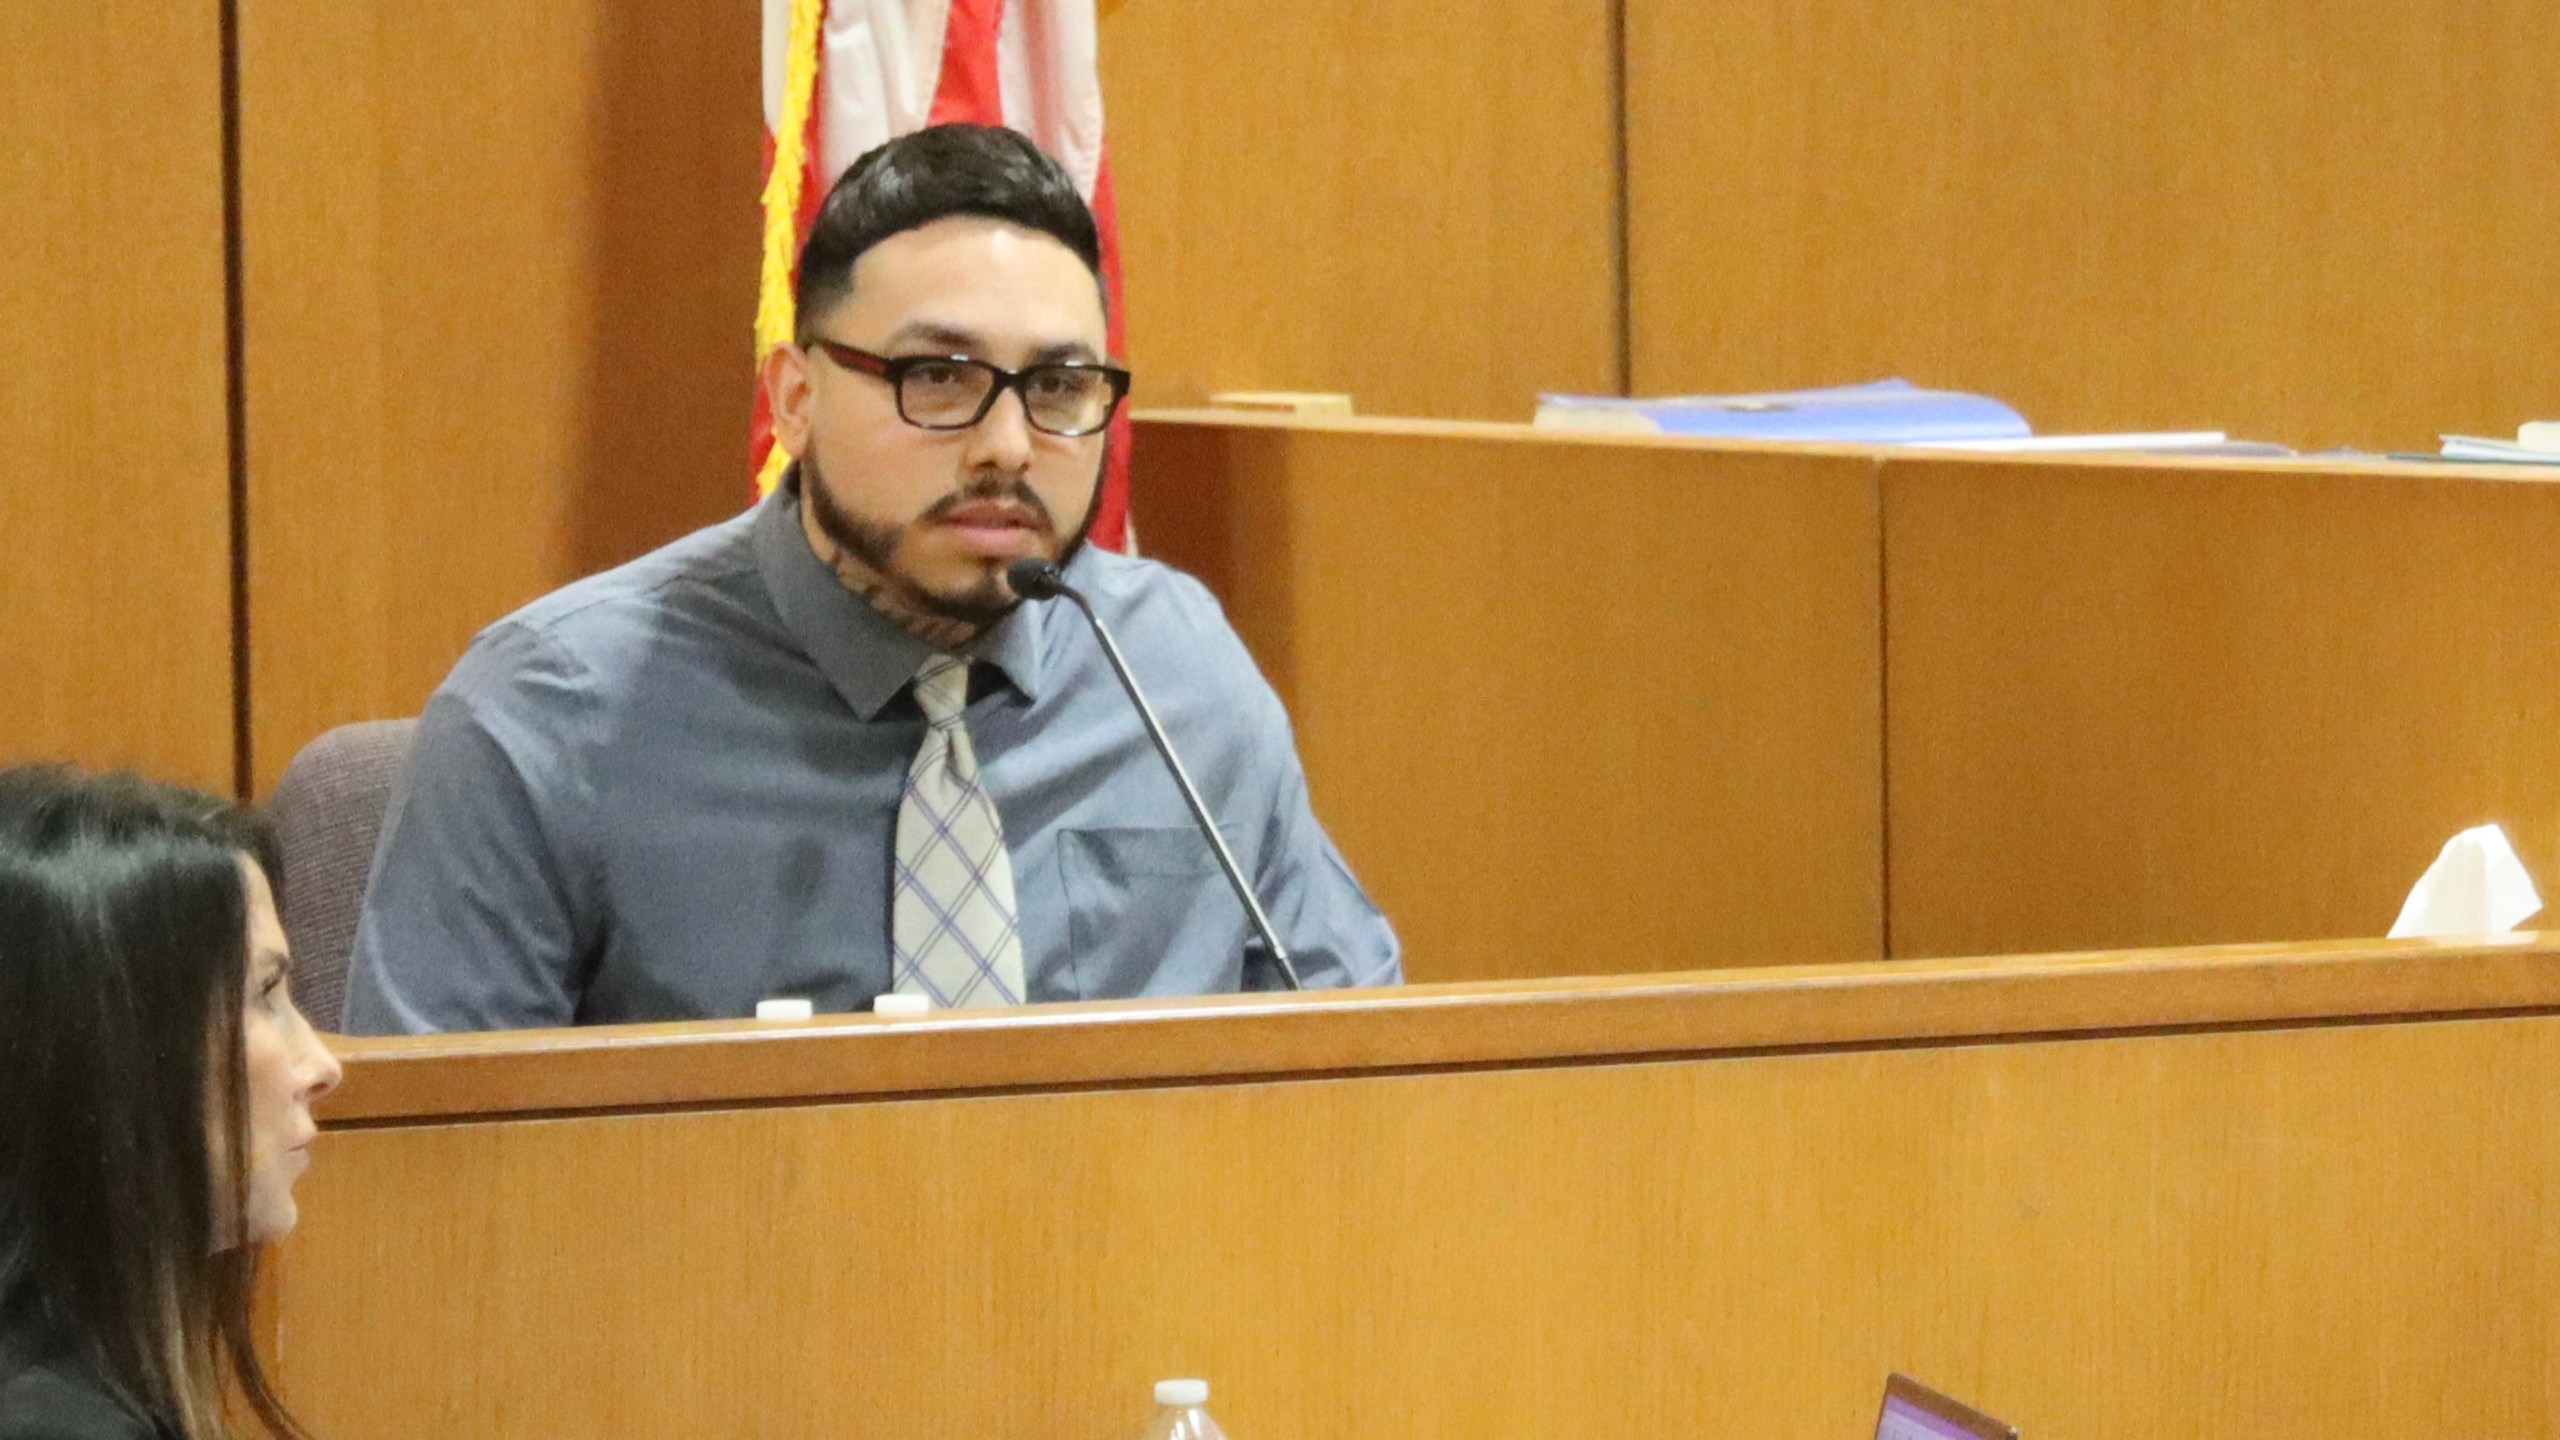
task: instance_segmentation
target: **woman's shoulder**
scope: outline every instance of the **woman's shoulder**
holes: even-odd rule
[[[80,1369],[60,1360],[28,1366],[14,1375],[0,1376],[0,1440],[159,1440],[162,1432],[121,1405]]]

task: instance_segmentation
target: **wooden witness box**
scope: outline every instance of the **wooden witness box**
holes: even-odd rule
[[[2551,1297],[2560,1278],[2560,935],[2496,943],[2373,942],[1877,963],[962,1013],[356,1041],[267,1298],[280,1383],[317,1434],[353,1436],[1135,1436],[1155,1378],[1201,1374],[1236,1437],[1619,1435],[1862,1435],[1886,1372],[1922,1373],[2042,1436],[2544,1434],[2560,1343]]]

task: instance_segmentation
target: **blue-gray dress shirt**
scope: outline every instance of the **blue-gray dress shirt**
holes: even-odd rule
[[[406,780],[387,818],[351,963],[344,1028],[359,1035],[745,1016],[765,997],[809,997],[820,1011],[861,1010],[890,985],[889,933],[896,811],[923,725],[907,686],[932,649],[845,589],[805,543],[796,496],[785,488],[753,511],[539,601],[480,634],[422,714]],[[1033,1001],[1236,991],[1250,926],[1081,617],[1051,601],[1023,606],[979,639],[967,726],[1011,851],[1028,987]],[[1399,943],[1315,819],[1285,712],[1203,586],[1168,567],[1087,548],[1067,569],[1113,630],[1308,985],[1383,985],[1400,979]]]

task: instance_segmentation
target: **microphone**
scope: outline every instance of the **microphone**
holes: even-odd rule
[[[1096,636],[1110,666],[1141,719],[1148,734],[1248,916],[1261,948],[1271,956],[1289,990],[1303,989],[1290,955],[1281,943],[1265,911],[1241,871],[1111,633],[1085,595],[1065,582],[1060,566],[1047,558],[1027,557],[1010,563],[1005,578],[1016,595],[1026,600],[1065,598],[1081,612]]]

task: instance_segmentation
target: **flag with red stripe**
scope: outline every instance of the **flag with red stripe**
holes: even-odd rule
[[[1007,125],[1028,135],[1067,170],[1092,206],[1100,230],[1112,353],[1125,357],[1119,244],[1103,129],[1095,0],[764,0],[766,270],[758,321],[759,353],[789,333],[789,270],[819,198],[853,159],[889,138],[932,124],[959,122]],[[1096,543],[1119,550],[1127,539],[1129,424],[1125,408],[1110,430],[1107,471],[1092,534]],[[759,393],[751,446],[756,472],[765,486],[780,472],[763,398]]]

